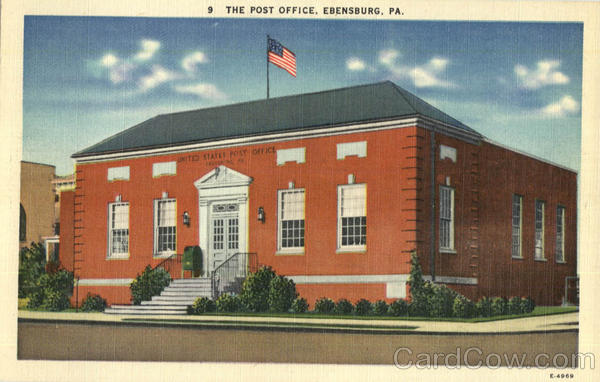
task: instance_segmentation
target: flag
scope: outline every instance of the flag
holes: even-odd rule
[[[268,38],[268,61],[281,68],[285,70],[290,74],[296,78],[296,59],[295,54],[286,48],[280,43],[276,40]]]

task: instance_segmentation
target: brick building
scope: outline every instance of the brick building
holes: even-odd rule
[[[154,266],[191,245],[201,246],[205,276],[237,252],[256,252],[259,264],[267,264],[295,281],[300,294],[312,303],[319,297],[377,300],[406,297],[410,252],[417,249],[426,277],[447,285],[474,299],[483,296],[532,296],[540,305],[561,304],[565,277],[576,275],[576,216],[577,174],[573,171],[489,141],[479,133],[390,82],[380,83],[156,116],[73,155],[76,161],[76,189],[63,193],[61,207],[61,257],[64,264],[71,264],[78,279],[80,300],[88,291],[99,293],[113,303],[129,303],[129,283],[148,264]],[[180,277],[180,270],[173,270],[173,277]]]

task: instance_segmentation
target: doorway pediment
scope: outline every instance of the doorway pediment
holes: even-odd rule
[[[206,174],[196,181],[195,180],[194,185],[198,190],[202,189],[228,187],[247,186],[252,182],[252,178],[227,167],[226,166],[220,165]]]

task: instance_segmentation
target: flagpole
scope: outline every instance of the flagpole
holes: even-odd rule
[[[271,36],[267,35],[267,49],[266,54],[267,76],[267,99],[269,99],[269,41],[270,37]]]

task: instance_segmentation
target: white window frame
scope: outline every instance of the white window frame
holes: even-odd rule
[[[108,218],[107,224],[108,232],[107,259],[123,259],[129,257],[130,233],[130,206],[129,202],[114,202],[108,204]],[[127,250],[124,252],[113,252],[113,240],[115,240],[115,234],[117,230],[126,230],[127,244]],[[127,206],[127,228],[114,228],[114,218],[115,208],[123,206]]]
[[[440,186],[439,199],[439,241],[440,251],[447,251],[454,252],[455,250],[455,207],[455,189],[447,186]],[[444,236],[443,228],[441,227],[445,226],[446,222],[448,222],[448,236],[447,240]],[[445,193],[449,193],[448,197],[446,197]],[[449,202],[449,206],[444,205]],[[445,213],[449,211],[449,216]],[[445,245],[446,241],[449,245]]]
[[[556,211],[557,211],[556,230],[556,248],[555,259],[557,263],[565,263],[565,227],[565,217],[566,209],[563,205],[558,205]]]
[[[159,162],[153,163],[152,174],[153,178],[156,178],[161,176],[170,175],[176,175],[177,169],[177,162],[175,161],[171,161],[167,162]]]
[[[153,249],[154,257],[168,257],[176,252],[177,244],[177,204],[175,198],[163,198],[154,200],[154,241],[154,245]],[[174,203],[173,220],[173,225],[169,225],[164,227],[174,227],[174,240],[173,238],[174,247],[171,251],[171,249],[162,251],[159,250],[159,228],[161,227],[159,224],[159,210],[160,206],[165,203]]]
[[[337,221],[337,250],[341,252],[354,251],[366,251],[367,227],[367,187],[366,183],[354,184],[338,185],[337,194],[338,192]],[[360,218],[365,218],[364,226],[365,230],[364,237],[364,243],[360,244],[343,244],[343,218],[351,218],[349,217]],[[364,189],[364,214],[360,215],[355,215],[343,216],[343,206],[345,201],[343,198],[344,190],[351,189],[353,188],[360,188]],[[363,225],[362,220],[358,227],[362,228]],[[363,234],[361,233],[359,237],[362,239]]]
[[[305,246],[305,206],[306,200],[305,189],[301,188],[292,188],[279,190],[278,191],[277,226],[277,248],[279,253],[303,253]],[[291,221],[300,220],[302,226],[298,228],[302,232],[300,237],[302,245],[296,246],[283,246],[283,228],[284,222],[283,217],[285,209],[284,200],[284,194],[301,193],[303,196],[302,215],[302,219],[288,219]]]
[[[511,254],[512,258],[523,258],[522,253],[522,225],[523,213],[522,215],[523,207],[523,197],[517,194],[513,194],[511,205],[512,206],[511,221]],[[515,229],[518,230],[518,248],[515,254]],[[516,226],[515,223],[516,218],[515,213],[516,203],[514,203],[518,201],[518,223]]]
[[[276,161],[278,166],[282,166],[289,162],[295,162],[299,164],[305,163],[305,157],[306,147],[297,147],[299,148],[281,149],[276,151]]]
[[[114,181],[129,181],[130,179],[130,167],[128,166],[122,166],[120,167],[114,167],[108,168],[107,173],[107,180],[111,182]]]
[[[534,260],[545,261],[545,202],[536,198],[534,208]],[[538,218],[538,205],[541,206],[541,222]],[[538,243],[538,234],[539,236],[539,246]],[[538,225],[542,226],[538,229]]]
[[[363,158],[367,157],[367,141],[359,141],[355,142],[338,143],[336,146],[337,150],[336,155],[337,160],[342,160],[349,156],[356,156],[359,158]]]

